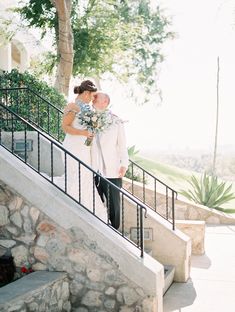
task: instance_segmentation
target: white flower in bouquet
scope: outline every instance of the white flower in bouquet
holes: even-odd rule
[[[94,116],[90,119],[92,119],[92,122],[96,122],[97,120],[97,116]]]
[[[113,122],[113,117],[112,113],[108,110],[107,110],[100,112],[91,109],[87,111],[83,111],[79,112],[78,117],[79,120],[81,125],[83,125],[86,129],[94,134],[96,134],[103,131],[109,127]],[[87,138],[85,142],[86,145],[89,146],[92,144],[92,139],[88,138]]]

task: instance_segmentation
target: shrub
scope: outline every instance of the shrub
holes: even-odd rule
[[[226,182],[219,182],[217,176],[211,176],[206,173],[204,173],[199,180],[193,174],[191,177],[189,183],[191,185],[192,189],[185,190],[181,190],[180,193],[184,196],[190,200],[194,201],[196,203],[204,205],[210,208],[214,208],[220,210],[222,205],[230,201],[235,198],[234,193],[231,192],[232,184],[226,187]]]
[[[57,107],[59,108],[63,108],[65,106],[66,102],[65,97],[54,88],[50,86],[44,81],[42,81],[38,79],[33,75],[32,75],[26,71],[24,73],[20,73],[17,69],[14,69],[10,72],[4,72],[0,74],[0,88],[26,87],[30,88],[32,90],[43,97],[44,99],[53,104]]]
[[[17,114],[35,124],[48,133],[52,135],[56,138],[63,139],[63,134],[61,130],[61,121],[60,123],[61,114],[49,104],[52,104],[61,110],[65,106],[66,102],[64,96],[58,92],[55,88],[49,86],[43,81],[38,80],[36,77],[27,72],[21,73],[14,69],[9,73],[5,72],[0,75],[0,93],[0,101]],[[13,127],[11,124],[13,119],[6,116],[3,128],[6,131],[10,131],[13,129],[19,131],[24,130],[24,126],[22,123],[13,121],[14,122]],[[14,90],[10,88],[17,88],[20,87],[24,87],[29,88],[26,90]],[[7,88],[10,90],[3,90]]]

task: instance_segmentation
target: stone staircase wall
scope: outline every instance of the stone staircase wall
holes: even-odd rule
[[[235,214],[229,214],[201,205],[194,203],[189,201],[181,195],[179,193],[178,198],[175,202],[175,218],[179,220],[195,220],[204,221],[208,224],[235,224]],[[157,192],[157,210],[161,215],[165,215],[165,208],[166,198],[159,188],[159,192]],[[154,208],[154,192],[151,186],[145,185],[146,197],[146,203]],[[134,189],[135,195],[142,199],[143,194],[142,184],[135,182],[134,185]],[[131,184],[129,180],[125,179],[124,184],[126,189],[131,190]],[[169,204],[171,201],[169,199]]]
[[[184,198],[180,195],[179,198],[176,202],[176,218],[180,220],[196,220],[205,221],[206,224],[235,224],[235,214],[230,214],[218,211],[218,210],[201,205],[190,202],[186,199],[182,199]]]
[[[70,299],[72,307],[82,307],[86,309],[98,309],[104,311],[124,311],[137,308],[141,311],[162,311],[162,294],[164,283],[164,275],[163,266],[146,254],[143,260],[139,256],[139,251],[112,230],[74,202],[14,157],[2,149],[0,163],[0,222],[0,246],[10,249],[15,260],[17,266],[22,266],[27,262],[31,263],[34,270],[62,271],[67,272],[70,285]]]

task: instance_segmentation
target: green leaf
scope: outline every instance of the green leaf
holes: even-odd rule
[[[210,176],[206,173],[203,173],[199,179],[192,175],[189,181],[188,181],[192,189],[186,190],[182,190],[180,193],[188,199],[206,206],[212,208],[219,208],[223,204],[227,203],[233,199],[235,199],[235,195],[231,191],[232,187],[231,183],[227,188],[225,182],[219,182],[217,176]]]
[[[169,30],[171,23],[170,19],[166,17],[159,8],[153,8],[149,1],[136,0],[124,1],[112,1],[108,0],[100,1],[83,1],[73,0],[71,16],[71,23],[74,40],[74,46],[73,75],[83,77],[102,77],[103,74],[110,73],[120,80],[128,83],[134,80],[143,88],[143,97],[138,96],[137,101],[141,103],[150,98],[153,93],[156,98],[156,93],[160,93],[156,78],[156,67],[163,59],[161,48],[166,41],[174,37],[173,32]],[[22,5],[16,10],[29,27],[37,27],[42,33],[42,37],[49,29],[54,35],[53,39],[55,47],[58,45],[58,18],[55,8],[50,0],[28,0],[26,3],[22,1]],[[57,66],[59,57],[55,55],[48,60],[47,56],[40,66],[47,73]],[[131,86],[130,91],[134,91]]]

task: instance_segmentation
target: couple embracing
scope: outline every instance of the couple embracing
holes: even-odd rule
[[[108,109],[110,98],[106,93],[98,92],[93,82],[89,80],[85,80],[78,86],[74,88],[74,93],[77,95],[74,103],[69,103],[65,108],[62,123],[62,128],[66,134],[65,139],[63,144],[67,150],[78,158],[87,165],[97,171],[117,186],[121,188],[122,182],[122,178],[125,174],[128,166],[128,155],[123,121]],[[95,196],[94,196],[93,179],[92,172],[83,166],[78,171],[78,166],[75,160],[68,156],[67,163],[67,181],[68,185],[67,189],[68,193],[76,199],[80,198],[80,203],[92,211],[94,197],[95,200],[96,214],[105,221],[109,220],[104,206],[105,198],[108,205],[108,215],[112,226],[118,230],[120,223],[120,199],[119,192],[114,188],[108,186],[103,179],[100,179],[98,189],[95,189]]]

